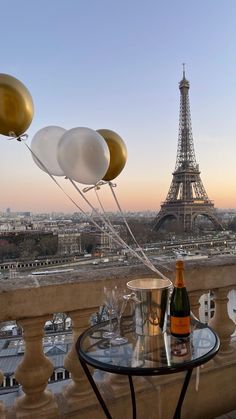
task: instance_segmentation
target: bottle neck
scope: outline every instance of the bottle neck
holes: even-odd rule
[[[178,269],[177,267],[176,272],[176,276],[174,286],[177,288],[181,288],[185,287],[185,283],[184,278],[183,269]]]

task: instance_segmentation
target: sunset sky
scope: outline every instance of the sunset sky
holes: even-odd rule
[[[205,189],[217,208],[236,208],[236,0],[188,0],[170,1],[148,0],[42,0],[37,2],[30,0],[9,0],[1,2],[1,59],[0,72],[10,74],[22,81],[30,91],[35,105],[35,113],[33,121],[27,132],[29,136],[28,145],[38,129],[51,125],[57,125],[68,129],[76,127],[88,127],[94,129],[106,128],[116,131],[125,141],[128,152],[128,160],[123,172],[116,180],[116,193],[123,210],[158,210],[161,202],[166,198],[175,165],[178,135],[179,99],[178,83],[182,77],[182,63],[186,62],[186,76],[190,83],[190,100],[193,134],[196,157]],[[37,167],[24,144],[0,135],[1,159],[1,189],[0,212],[9,207],[14,211],[50,212],[54,211],[73,212],[78,210],[63,194],[46,174]],[[115,204],[106,186],[99,193],[107,210],[115,210]],[[80,204],[79,196],[69,188],[68,181],[57,178]],[[86,196],[97,206],[93,191]]]

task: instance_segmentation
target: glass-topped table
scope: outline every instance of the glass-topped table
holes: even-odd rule
[[[82,366],[107,418],[111,419],[112,417],[105,403],[87,366],[87,364],[97,369],[112,373],[118,374],[127,375],[129,380],[133,410],[133,419],[136,419],[136,408],[135,393],[132,378],[132,376],[150,376],[176,373],[182,371],[187,371],[174,415],[174,419],[180,418],[182,405],[192,373],[194,368],[205,363],[215,356],[219,349],[220,342],[218,337],[214,331],[209,327],[194,319],[191,320],[191,333],[188,338],[180,339],[174,337],[170,334],[168,326],[167,331],[157,336],[139,336],[135,334],[130,318],[124,318],[122,326],[123,328],[123,333],[128,340],[124,345],[113,345],[109,339],[103,338],[103,333],[108,329],[108,322],[104,322],[91,327],[84,332],[79,338],[76,345],[77,352]]]

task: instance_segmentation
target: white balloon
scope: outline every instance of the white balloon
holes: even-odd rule
[[[65,175],[58,163],[57,156],[57,152],[58,144],[62,136],[66,131],[65,129],[57,126],[48,126],[39,130],[34,136],[31,143],[31,149],[35,156],[32,154],[33,159],[40,169],[46,172],[48,171],[51,175],[60,176]],[[36,157],[39,159],[38,161]]]
[[[58,151],[57,155],[59,164],[65,175],[70,178],[80,183],[86,184],[88,185],[95,184],[103,178],[109,166],[110,158],[110,153],[106,142],[100,134],[90,128],[78,127],[66,131],[60,140],[58,146]]]

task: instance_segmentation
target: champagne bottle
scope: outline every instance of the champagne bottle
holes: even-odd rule
[[[176,277],[174,285],[174,289],[171,297],[170,306],[170,330],[172,335],[178,337],[185,337],[189,336],[190,332],[190,306],[188,294],[185,285],[183,272],[184,268],[183,261],[180,260],[176,262]]]

